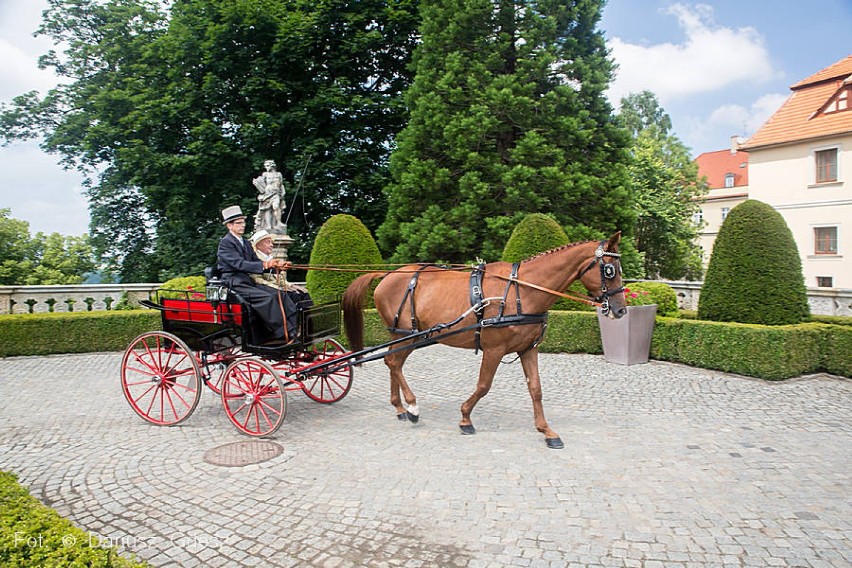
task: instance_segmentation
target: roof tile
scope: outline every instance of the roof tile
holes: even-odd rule
[[[793,93],[785,102],[749,140],[741,147],[746,150],[753,150],[757,148],[847,133],[852,131],[852,109],[830,113],[819,112],[828,101],[844,86],[844,82],[852,75],[852,54],[840,61],[797,83],[791,87]]]
[[[719,150],[721,151],[706,152],[699,155],[695,160],[699,169],[698,173],[699,177],[706,176],[709,189],[725,188],[725,176],[729,173],[734,174],[734,187],[748,186],[748,152],[738,151],[733,153],[729,150]]]

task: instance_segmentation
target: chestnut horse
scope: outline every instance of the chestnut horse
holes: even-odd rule
[[[463,271],[431,265],[408,265],[394,271],[363,274],[351,283],[343,295],[344,322],[350,348],[356,351],[363,349],[364,339],[363,303],[366,292],[374,280],[382,278],[374,293],[374,301],[378,312],[394,338],[403,338],[416,332],[435,328],[426,344],[438,342],[455,347],[482,350],[483,354],[476,390],[462,405],[460,427],[463,434],[475,434],[470,415],[478,401],[489,392],[497,368],[505,354],[518,353],[532,399],[535,428],[544,435],[549,448],[562,448],[563,444],[557,433],[549,427],[543,411],[537,347],[546,326],[546,314],[557,296],[578,278],[593,298],[590,302],[600,306],[612,318],[619,318],[626,313],[618,251],[620,233],[616,233],[609,240],[584,242],[566,245],[532,257],[520,263],[496,262]],[[384,361],[390,371],[391,401],[399,418],[417,422],[419,415],[416,398],[404,378],[402,367],[408,356],[422,338],[422,334],[400,343],[403,347],[385,356]]]

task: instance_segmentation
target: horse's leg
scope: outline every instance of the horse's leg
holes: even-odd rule
[[[527,380],[529,392],[533,403],[534,419],[536,429],[545,435],[545,440],[548,447],[555,449],[562,449],[564,445],[560,437],[549,427],[543,411],[542,398],[542,392],[538,367],[538,350],[534,348],[528,350],[520,355],[522,366]]]
[[[492,385],[494,376],[504,354],[497,350],[483,350],[483,355],[479,373],[479,379],[475,390],[471,396],[461,405],[461,412],[462,418],[459,424],[462,434],[467,435],[475,434],[475,429],[470,418],[473,409],[480,399],[488,393]]]
[[[411,349],[405,349],[391,354],[385,357],[384,361],[390,372],[390,402],[395,407],[398,419],[403,420],[408,419],[415,424],[419,419],[419,410],[416,403],[416,398],[405,380],[402,370],[404,363],[412,351]],[[404,396],[405,405],[401,402]]]

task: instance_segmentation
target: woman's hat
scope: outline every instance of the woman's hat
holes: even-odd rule
[[[231,206],[222,210],[223,224],[226,224],[241,218],[244,219],[246,216],[242,212],[240,206]]]
[[[268,238],[272,238],[266,229],[261,229],[253,234],[250,240],[252,245],[256,245],[263,240]]]

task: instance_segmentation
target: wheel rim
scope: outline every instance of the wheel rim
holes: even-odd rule
[[[318,402],[328,404],[338,401],[345,397],[351,388],[352,378],[352,365],[347,365],[337,370],[330,372],[323,370],[315,374],[307,374],[302,382],[305,393],[312,399]],[[327,339],[312,346],[311,351],[315,355],[314,364],[338,357],[347,351],[335,340]]]
[[[180,339],[173,335],[161,332],[151,332],[138,336],[126,350],[121,364],[121,376],[123,393],[134,412],[150,423],[161,425],[174,425],[185,421],[196,408],[200,398],[200,371],[194,355]]]
[[[286,416],[287,404],[285,390],[276,372],[266,363],[257,359],[251,358],[234,361],[224,372],[221,389],[221,397],[226,414],[234,426],[245,434],[256,437],[270,435],[277,431]]]

